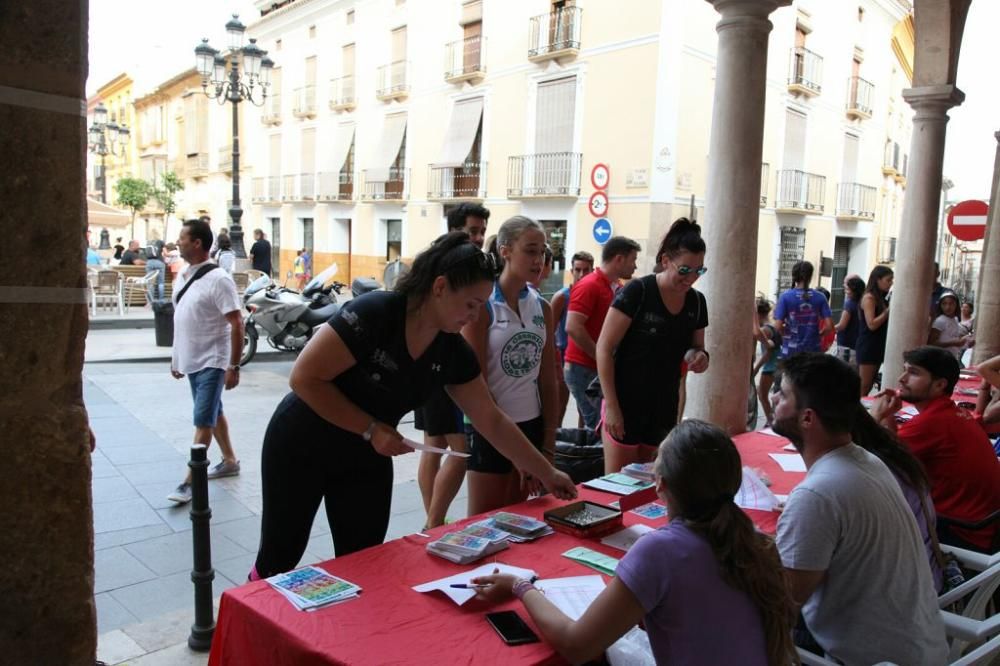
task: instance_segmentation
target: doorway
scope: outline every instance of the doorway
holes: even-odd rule
[[[845,298],[845,290],[843,284],[849,270],[850,256],[850,251],[853,239],[848,237],[836,237],[831,278],[831,300],[830,305],[835,321],[839,320]]]
[[[554,293],[563,287],[567,261],[565,253],[567,230],[567,220],[538,220],[543,227],[546,235],[546,240],[553,253],[552,273],[539,287],[543,297],[550,299]]]

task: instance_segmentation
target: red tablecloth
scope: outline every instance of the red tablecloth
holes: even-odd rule
[[[264,581],[249,583],[223,593],[208,666],[261,666],[337,664],[559,664],[566,663],[545,643],[507,647],[483,618],[487,611],[519,608],[519,602],[512,601],[503,606],[489,607],[473,600],[460,607],[440,593],[416,593],[411,586],[475,568],[490,558],[463,567],[428,554],[424,549],[430,538],[412,535],[317,565],[363,588],[359,598],[313,612],[301,612]],[[596,539],[581,539],[558,533],[527,544],[515,544],[495,556],[496,561],[532,569],[544,578],[594,574],[592,570],[561,555],[579,544],[619,558],[624,553],[603,545]],[[802,475],[783,472],[766,453],[779,452],[787,440],[750,432],[735,439],[746,464],[762,468],[771,477],[776,492],[787,493]],[[564,503],[546,496],[508,508],[512,511],[540,518],[544,511]],[[762,530],[773,533],[778,514],[759,511],[747,511]],[[607,505],[618,496],[581,487],[580,497]],[[643,523],[659,527],[666,519],[651,521],[626,512],[625,525]],[[480,516],[429,531],[433,539]],[[519,609],[520,616],[532,623],[525,610]]]

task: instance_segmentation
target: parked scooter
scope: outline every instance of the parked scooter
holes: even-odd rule
[[[248,286],[244,295],[244,305],[248,311],[245,321],[245,333],[240,365],[246,365],[255,356],[259,337],[263,333],[270,345],[277,350],[299,352],[311,338],[316,328],[329,320],[340,309],[336,299],[346,285],[336,281],[327,284],[337,272],[337,265],[333,264],[310,280],[301,293],[285,287],[279,287],[266,275],[255,280]]]

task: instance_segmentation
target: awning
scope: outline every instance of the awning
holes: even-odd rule
[[[131,221],[131,214],[90,198],[87,198],[87,211],[88,225],[95,227],[113,226],[120,227],[124,227],[129,225]]]
[[[389,178],[389,170],[399,154],[406,128],[407,120],[406,114],[396,114],[385,117],[383,129],[377,150],[372,159],[372,166],[366,170],[366,182],[387,182]]]
[[[481,119],[483,107],[483,97],[478,97],[471,99],[456,102],[453,108],[442,150],[438,161],[432,166],[441,167],[459,167],[464,163],[472,148]]]
[[[355,123],[346,123],[337,126],[331,152],[330,151],[327,172],[339,173],[343,168],[352,144],[354,140],[355,130]]]

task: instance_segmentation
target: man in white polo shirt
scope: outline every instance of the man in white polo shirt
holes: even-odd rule
[[[209,224],[201,220],[190,220],[184,223],[177,243],[181,256],[189,265],[179,276],[174,285],[174,338],[171,373],[177,379],[188,376],[194,404],[194,443],[210,445],[213,435],[219,444],[224,459],[207,473],[210,479],[236,475],[241,469],[229,439],[228,423],[222,410],[222,391],[234,388],[239,382],[239,361],[242,350],[244,331],[240,300],[234,283],[228,274],[210,261],[209,252],[214,238]],[[167,498],[182,505],[191,500],[191,474],[189,470],[186,479]]]

